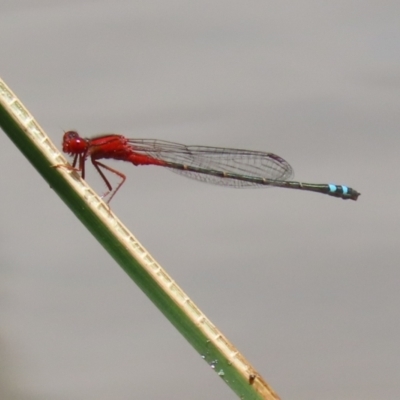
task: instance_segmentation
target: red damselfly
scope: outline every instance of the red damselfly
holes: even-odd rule
[[[141,139],[129,139],[121,135],[113,134],[106,134],[89,139],[83,138],[75,131],[67,131],[63,137],[63,151],[73,157],[72,168],[80,172],[83,179],[85,178],[85,162],[89,158],[107,186],[108,191],[104,196],[110,195],[107,202],[108,204],[126,180],[126,175],[98,161],[102,159],[112,159],[130,162],[136,166],[145,165],[154,165],[168,168],[172,171],[193,179],[208,183],[238,188],[271,187],[278,187],[317,192],[344,199],[356,200],[360,194],[355,190],[347,186],[331,184],[314,184],[291,181],[293,174],[292,167],[283,159],[273,153],[235,149],[203,146],[187,146],[180,144],[161,140]],[[107,170],[119,176],[121,180],[114,190],[101,169]]]

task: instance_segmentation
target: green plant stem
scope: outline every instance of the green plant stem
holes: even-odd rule
[[[224,381],[243,399],[262,399],[275,400],[279,398],[262,378],[237,350],[207,318],[168,275],[88,185],[81,179],[77,173],[61,166],[66,164],[66,160],[50,140],[27,110],[0,78],[0,126],[51,187],[117,262],[188,341],[217,374]]]

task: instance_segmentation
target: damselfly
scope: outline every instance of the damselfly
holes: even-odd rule
[[[344,199],[356,200],[360,194],[355,190],[347,186],[332,184],[314,184],[291,181],[293,174],[293,169],[284,159],[272,153],[258,151],[202,146],[189,146],[161,140],[141,139],[129,139],[121,135],[113,134],[107,134],[88,139],[83,138],[75,131],[67,131],[63,137],[63,151],[68,154],[74,156],[72,168],[80,172],[83,179],[85,178],[85,162],[89,158],[107,186],[108,191],[104,196],[109,196],[107,203],[113,198],[126,180],[126,175],[100,162],[99,159],[112,159],[130,162],[136,166],[151,165],[165,167],[172,171],[193,179],[208,183],[238,188],[271,187],[277,187],[317,192]],[[107,170],[119,176],[121,180],[114,190],[101,169]]]

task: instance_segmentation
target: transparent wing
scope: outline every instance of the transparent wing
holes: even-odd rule
[[[204,182],[213,184],[240,188],[251,187],[268,187],[254,182],[240,180],[241,176],[257,178],[262,178],[270,180],[290,180],[293,176],[293,171],[291,166],[282,158],[272,153],[256,151],[204,146],[188,146],[166,141],[146,139],[129,139],[128,141],[133,150],[138,153],[147,155],[152,158],[166,162],[166,168],[170,164],[185,166],[201,170],[201,172],[190,170],[172,168],[171,166],[170,170],[181,175]],[[229,178],[221,176],[209,175],[207,171],[226,173],[237,175],[239,179]]]

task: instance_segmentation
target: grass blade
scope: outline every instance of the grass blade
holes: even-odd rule
[[[0,78],[0,126],[31,163],[72,211],[97,239],[100,243],[195,349],[214,371],[243,399],[260,399],[275,400],[279,398],[250,364],[215,326],[207,318],[153,258],[148,252],[110,210],[107,206],[77,173],[64,168],[54,168],[54,166],[66,164],[66,160],[43,131],[33,117]]]

